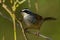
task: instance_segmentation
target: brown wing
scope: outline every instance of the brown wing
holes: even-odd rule
[[[43,17],[37,14],[34,14],[36,19],[39,21],[43,19]]]
[[[40,29],[42,20],[43,20],[43,17],[37,14],[34,14],[36,19],[37,19],[36,23],[34,25],[35,30],[36,29]]]

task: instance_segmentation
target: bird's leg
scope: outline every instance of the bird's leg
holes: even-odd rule
[[[39,31],[35,32],[31,32],[26,29],[25,28],[25,32],[28,33],[33,34],[39,37],[41,37],[47,40],[53,40],[51,38],[46,36],[39,33]]]

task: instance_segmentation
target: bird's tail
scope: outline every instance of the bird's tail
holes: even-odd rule
[[[45,19],[44,17],[44,21],[51,20],[56,20],[56,18],[50,17],[46,17]]]

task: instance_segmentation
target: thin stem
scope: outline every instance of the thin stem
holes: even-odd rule
[[[14,33],[14,40],[18,40],[15,38],[17,37],[16,34],[16,25],[15,18],[15,14],[13,14],[13,18],[12,16],[13,21]]]
[[[13,2],[13,0],[10,0],[11,5]]]
[[[2,0],[0,0],[0,3],[2,3]]]
[[[10,15],[13,21],[14,33],[14,40],[16,40],[16,30],[15,19],[15,15],[9,10],[5,4],[2,5],[2,6]]]
[[[28,0],[28,7],[31,8],[31,0]]]
[[[23,0],[21,1],[17,2],[20,4],[21,4],[25,2],[27,0]]]
[[[8,6],[3,3],[2,7],[9,13],[13,21],[14,33],[14,40],[18,40],[16,38],[16,26],[15,23],[16,25],[15,20],[15,14],[10,11],[7,7]],[[17,1],[15,1],[13,7],[12,5],[12,9],[15,13],[16,7],[16,5]],[[22,30],[25,40],[27,40],[26,36],[25,35],[24,31],[22,27],[22,26],[21,22],[20,25],[22,29]],[[23,3],[27,0],[22,0],[23,1],[17,3],[21,4]],[[18,6],[17,5],[17,7],[18,7]]]
[[[35,5],[36,11],[38,14],[39,6],[38,8],[39,4],[38,6],[38,0],[36,0]]]
[[[3,33],[3,37],[2,40],[5,40],[5,37]]]
[[[5,1],[6,0],[3,0],[3,4]]]
[[[36,32],[31,32],[27,31],[27,33],[33,34],[39,37],[41,37],[48,40],[53,40],[51,38],[41,34],[39,32],[37,33],[38,32],[34,33]]]
[[[23,35],[25,39],[26,40],[28,40],[25,34],[22,24],[19,20],[16,19],[19,24],[20,24],[23,34]]]
[[[24,3],[26,0],[18,1],[18,0],[14,1],[14,5],[12,6],[12,9],[14,12],[18,6],[19,7],[20,4]],[[17,3],[18,3],[18,4]],[[16,5],[17,4],[17,5]]]

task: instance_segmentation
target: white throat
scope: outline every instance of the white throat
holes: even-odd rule
[[[24,12],[23,11],[22,15],[25,19],[26,18],[30,15],[28,14]]]

